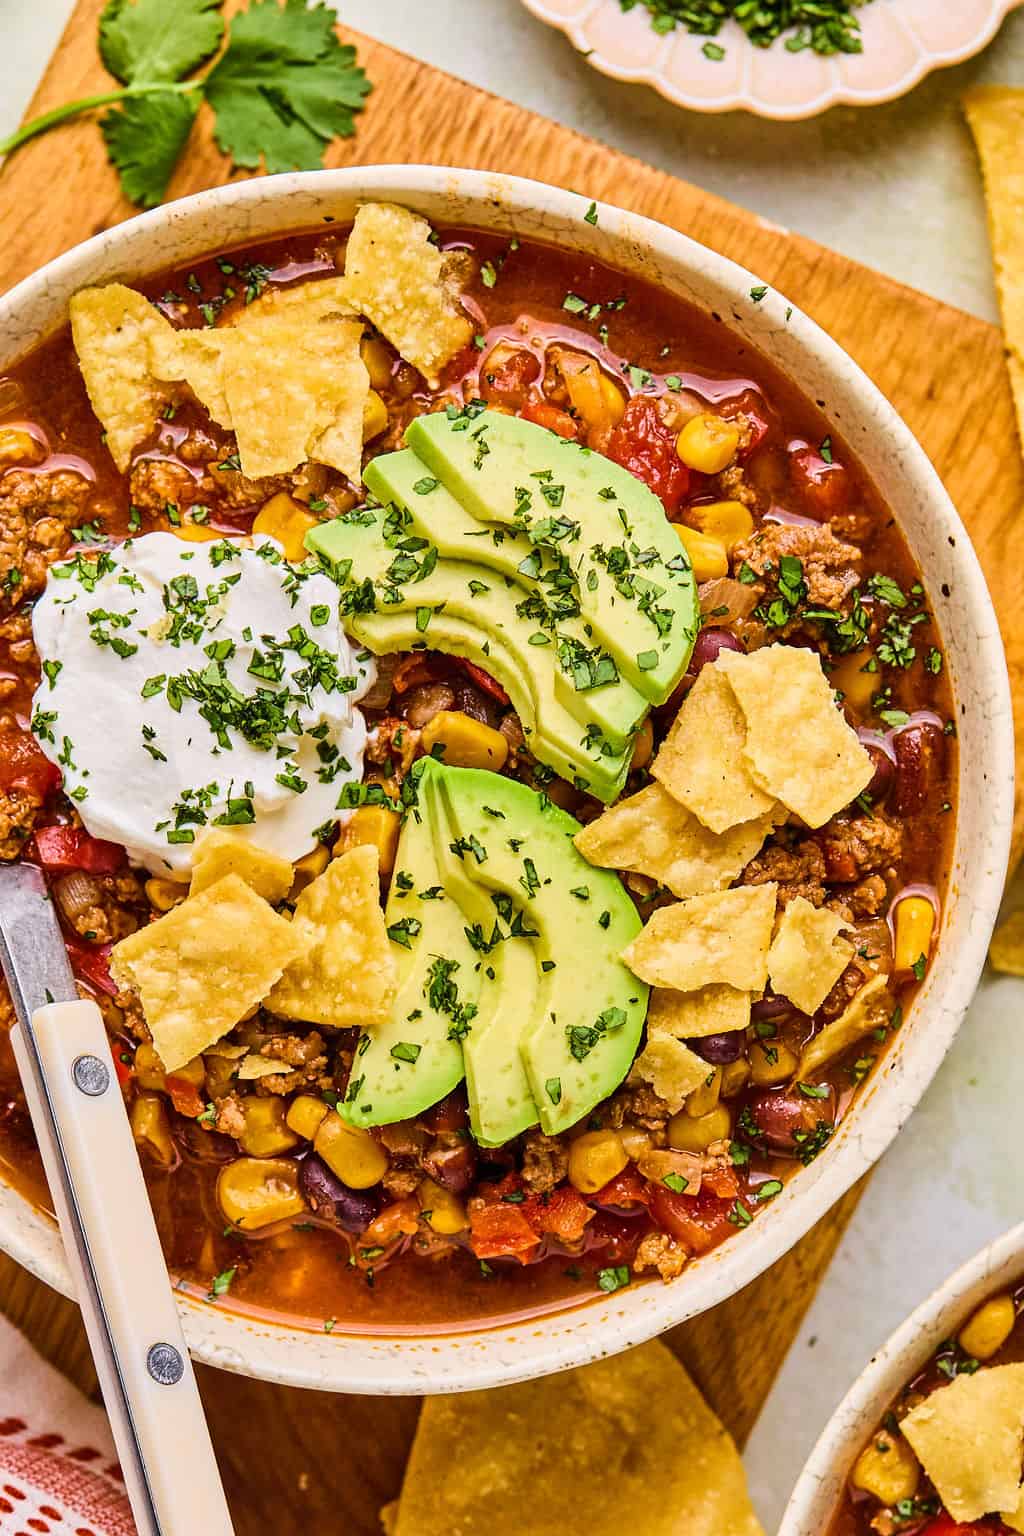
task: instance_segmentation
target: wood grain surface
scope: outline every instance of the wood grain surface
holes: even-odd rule
[[[999,331],[627,157],[358,36],[359,57],[376,85],[355,139],[332,147],[329,165],[424,162],[502,170],[553,182],[655,217],[752,268],[826,327],[895,402],[927,449],[966,521],[986,570],[1008,644],[1017,711],[1018,755],[1024,738],[1024,535],[1024,482]],[[378,1506],[396,1493],[417,1410],[416,1401],[329,1396],[280,1388],[201,1368],[200,1381],[239,1536],[308,1529],[376,1533]],[[670,1341],[737,1438],[745,1439],[856,1203],[856,1188],[808,1238],[766,1276],[714,1311],[676,1330]],[[14,155],[0,174],[0,290],[76,242],[131,215],[92,121],[62,127]],[[51,1360],[89,1392],[96,1387],[77,1310],[0,1256],[0,1306]],[[96,22],[102,0],[81,0],[28,114],[110,86],[95,54]],[[176,197],[228,181],[231,168],[213,144],[205,108],[170,191]],[[1024,842],[1024,814],[1018,801],[1016,847]]]

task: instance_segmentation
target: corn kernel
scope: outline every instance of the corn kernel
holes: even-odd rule
[[[288,1151],[297,1144],[299,1138],[286,1123],[284,1101],[277,1097],[259,1097],[249,1096],[242,1100],[242,1108],[245,1124],[237,1139],[243,1150],[253,1157],[272,1157]]]
[[[721,1098],[733,1097],[744,1089],[751,1079],[751,1066],[749,1061],[741,1057],[736,1061],[723,1065],[722,1069],[721,1092]]]
[[[313,1140],[320,1124],[328,1112],[328,1105],[322,1100],[310,1094],[299,1094],[289,1104],[285,1118],[287,1126],[298,1135],[308,1140]]]
[[[463,1231],[468,1227],[468,1218],[464,1204],[458,1197],[429,1178],[425,1178],[418,1187],[417,1194],[427,1222],[433,1231],[441,1235],[453,1235]]]
[[[508,755],[508,741],[503,734],[459,711],[441,710],[422,729],[421,744],[425,752],[431,753],[439,743],[443,748],[442,760],[449,766],[489,769],[498,772],[503,767]]]
[[[609,1129],[585,1133],[572,1142],[569,1149],[569,1181],[583,1194],[594,1194],[626,1168],[629,1159],[617,1130]]]
[[[720,541],[730,554],[734,547],[753,533],[754,523],[749,509],[741,502],[733,500],[695,505],[687,509],[687,520],[699,531]]]
[[[709,1070],[707,1079],[687,1096],[684,1108],[686,1113],[695,1118],[700,1118],[711,1112],[718,1104],[721,1091],[722,1072],[720,1066]]]
[[[688,421],[679,434],[676,445],[678,456],[687,467],[704,474],[713,475],[725,469],[733,459],[739,442],[740,432],[736,424],[710,414],[701,414]]]
[[[172,526],[169,531],[182,541],[194,543],[209,542],[222,539],[224,535],[204,525],[195,523],[182,523],[176,526]]]
[[[894,967],[897,973],[905,975],[921,971],[930,954],[935,925],[935,912],[931,902],[927,898],[918,896],[906,896],[898,902],[895,915]]]
[[[335,857],[357,846],[371,845],[378,847],[379,867],[382,874],[389,874],[393,870],[401,824],[400,814],[383,806],[366,806],[356,809],[342,831],[334,849]]]
[[[394,363],[394,357],[382,340],[375,337],[364,337],[361,343],[361,355],[368,372],[371,388],[378,392],[387,388],[391,382]]]
[[[165,1090],[166,1082],[165,1070],[156,1050],[150,1042],[142,1042],[137,1046],[134,1059],[135,1080],[142,1089],[160,1091]]]
[[[675,530],[690,560],[695,580],[699,583],[729,575],[729,564],[727,550],[720,540],[705,534],[682,523],[675,523]]]
[[[223,1056],[209,1053],[204,1055],[206,1087],[205,1092],[208,1099],[215,1100],[223,1097],[232,1090],[234,1084],[233,1079],[239,1061]]]
[[[161,912],[167,912],[180,903],[188,894],[189,888],[187,884],[159,877],[153,877],[145,882],[145,894],[152,908]]]
[[[979,1307],[959,1333],[959,1344],[966,1354],[984,1362],[994,1356],[1007,1340],[1014,1328],[1016,1317],[1014,1302],[1010,1295],[1004,1294],[993,1298]]]
[[[668,1143],[672,1149],[697,1153],[705,1152],[713,1143],[729,1138],[732,1126],[731,1114],[725,1105],[721,1104],[700,1118],[694,1118],[684,1110],[669,1120],[667,1129]]]
[[[165,1166],[171,1166],[175,1160],[175,1151],[164,1101],[158,1094],[148,1093],[138,1093],[131,1104],[130,1121],[133,1137],[138,1146],[146,1148],[156,1160]]]
[[[636,735],[633,753],[631,761],[631,771],[646,767],[651,758],[653,751],[653,727],[649,716],[644,721]]]
[[[306,558],[305,535],[318,525],[318,520],[286,492],[280,492],[269,498],[257,513],[252,526],[252,533],[272,537],[281,545],[286,559],[293,562],[300,562]]]
[[[350,1126],[335,1112],[324,1117],[315,1135],[314,1146],[317,1153],[346,1185],[354,1189],[370,1188],[380,1182],[388,1166],[388,1156],[383,1147],[365,1129]]]
[[[9,465],[21,462],[36,463],[43,457],[44,451],[41,446],[31,434],[21,429],[8,426],[0,429],[0,464]]]
[[[905,1439],[891,1435],[888,1431],[879,1431],[869,1446],[861,1453],[850,1476],[853,1486],[871,1495],[887,1506],[892,1506],[903,1500],[914,1498],[920,1479],[920,1467],[913,1452]]]
[[[299,1214],[306,1209],[306,1203],[298,1187],[298,1165],[293,1159],[240,1157],[223,1166],[217,1180],[217,1196],[221,1211],[228,1221],[245,1231],[252,1231]]]
[[[381,397],[375,390],[371,389],[368,394],[364,409],[362,433],[364,443],[378,436],[387,428],[389,419],[387,408]]]
[[[602,371],[600,378],[600,386],[606,412],[612,427],[616,426],[621,420],[625,411],[625,401],[621,391],[613,380]]]
[[[326,846],[321,844],[293,863],[294,879],[292,889],[293,896],[324,872],[330,860],[330,855]]]
[[[629,1159],[636,1161],[647,1153],[652,1148],[652,1138],[648,1132],[636,1126],[624,1126],[619,1132],[620,1139]]]
[[[757,1039],[751,1045],[749,1051],[751,1081],[757,1086],[773,1086],[783,1083],[792,1077],[798,1067],[798,1057],[787,1045],[780,1041],[769,1039],[763,1040]]]
[[[844,698],[854,709],[867,709],[871,704],[872,699],[881,687],[878,664],[871,649],[865,648],[841,658],[829,674],[830,685],[843,694]]]

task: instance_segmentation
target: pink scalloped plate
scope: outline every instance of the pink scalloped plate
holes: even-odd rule
[[[1024,0],[874,0],[859,13],[864,52],[824,57],[807,50],[791,54],[779,43],[765,50],[751,44],[736,22],[727,22],[716,42],[726,50],[722,60],[709,59],[702,50],[707,40],[678,28],[665,36],[655,32],[643,5],[624,13],[618,0],[521,0],[536,17],[560,29],[596,69],[618,80],[647,83],[674,104],[707,113],[743,109],[767,118],[793,120],[813,116],[837,104],[872,105],[897,98],[913,88],[929,71],[964,61],[981,51],[992,39],[1005,17]]]

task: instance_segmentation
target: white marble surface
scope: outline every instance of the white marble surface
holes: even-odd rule
[[[958,106],[959,92],[975,79],[1024,84],[1024,13],[1011,18],[987,53],[973,63],[934,76],[903,102],[867,111],[839,109],[822,119],[795,125],[761,124],[737,114],[718,119],[684,115],[645,90],[607,81],[511,0],[346,0],[344,20],[381,39],[693,181],[970,311],[993,319],[995,312],[979,182]],[[959,1040],[915,1117],[877,1171],[770,1399],[745,1456],[757,1503],[767,1528],[773,1530],[800,1466],[824,1420],[870,1354],[905,1314],[956,1265],[1024,1214],[1018,1171],[1018,1118],[1024,1083],[1017,1033],[1024,1008],[1024,984],[990,978],[984,981]],[[0,135],[15,125],[70,8],[70,0],[0,0]]]

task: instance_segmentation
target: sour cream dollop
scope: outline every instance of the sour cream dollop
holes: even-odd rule
[[[335,821],[342,785],[361,778],[367,726],[355,704],[374,680],[373,663],[353,651],[339,621],[337,588],[328,577],[290,566],[270,538],[191,543],[166,533],[152,533],[98,554],[81,555],[53,567],[33,615],[34,640],[42,662],[42,680],[33,701],[32,728],[43,751],[56,764],[90,834],[125,845],[131,861],[159,874],[188,875],[195,841],[207,826],[234,825],[255,843],[293,861],[314,847],[318,828]]]

